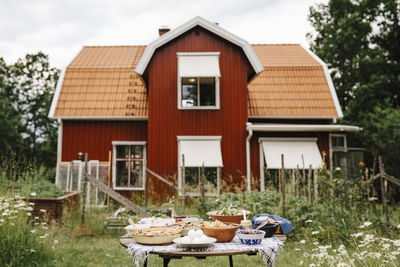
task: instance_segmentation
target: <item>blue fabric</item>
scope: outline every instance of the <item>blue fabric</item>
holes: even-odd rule
[[[255,219],[261,216],[266,216],[276,221],[281,221],[280,224],[281,229],[283,234],[285,234],[293,230],[293,227],[290,221],[281,217],[276,215],[272,215],[267,213],[262,213],[264,214],[258,214],[253,217],[252,222],[253,226],[256,222]],[[258,221],[257,223],[264,222],[262,221]]]

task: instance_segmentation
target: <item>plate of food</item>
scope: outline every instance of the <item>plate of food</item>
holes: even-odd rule
[[[190,230],[189,229],[188,236],[177,238],[172,241],[177,244],[178,244],[183,247],[193,248],[206,247],[211,244],[216,242],[218,240],[217,239],[210,237],[206,236],[203,232],[202,230],[192,230],[194,229]]]
[[[228,206],[226,206],[219,210],[211,211],[207,213],[206,214],[210,217],[211,217],[213,221],[218,220],[222,222],[227,222],[240,224],[240,221],[245,217],[246,217],[251,214],[251,212],[243,209],[239,209],[233,208],[231,204]]]

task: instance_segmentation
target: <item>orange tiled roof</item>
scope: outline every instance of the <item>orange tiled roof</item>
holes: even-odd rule
[[[281,45],[254,45],[252,46],[261,62],[264,67],[264,71],[262,72],[250,82],[248,86],[249,98],[249,106],[248,104],[249,117],[337,117],[338,115],[324,72],[323,67],[299,45],[295,44]]]
[[[146,46],[121,46],[99,47],[93,46],[84,48],[67,68],[55,112],[54,117],[126,117],[130,116],[141,117],[147,116],[147,98],[146,89],[138,74],[134,70]],[[322,66],[299,45],[252,45],[265,70],[248,84],[249,96],[249,117],[311,117],[316,116],[337,117],[337,112],[324,73]]]
[[[92,47],[84,47],[78,55],[67,68],[64,77],[63,83],[54,114],[55,117],[124,117],[131,116],[140,117],[147,116],[147,98],[146,89],[138,74],[133,71],[140,58],[146,46],[121,46],[99,47],[94,46]]]

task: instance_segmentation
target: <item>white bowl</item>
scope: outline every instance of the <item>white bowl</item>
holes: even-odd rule
[[[259,245],[264,237],[265,233],[265,232],[261,230],[247,229],[245,230],[238,230],[236,234],[242,243],[246,245]]]

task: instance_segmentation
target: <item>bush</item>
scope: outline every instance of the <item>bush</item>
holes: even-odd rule
[[[0,199],[0,266],[53,266],[55,257],[52,249],[47,241],[48,234],[43,233],[43,228],[34,227],[35,224],[30,221],[30,211],[33,209],[26,203],[20,199],[15,200],[2,197]],[[40,235],[41,231],[43,235]]]

